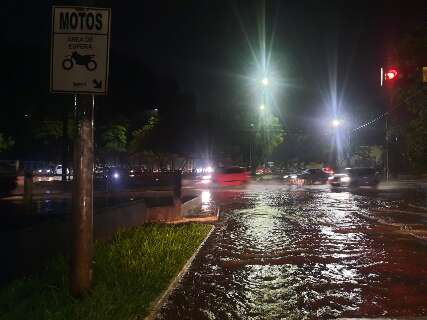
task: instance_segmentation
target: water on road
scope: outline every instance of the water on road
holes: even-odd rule
[[[204,191],[205,207],[210,202],[220,206],[221,220],[178,287],[172,294],[157,317],[161,319],[329,319],[339,317],[418,316],[427,314],[427,247],[426,242],[401,231],[407,217],[400,217],[399,224],[389,223],[374,210],[392,210],[402,205],[402,194],[359,192],[332,192],[326,188],[307,188],[283,186],[259,186],[241,190]]]

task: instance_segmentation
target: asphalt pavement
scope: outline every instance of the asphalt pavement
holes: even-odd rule
[[[402,318],[427,316],[427,213],[425,185],[409,181],[381,184],[378,189],[364,188],[353,190],[331,191],[327,186],[288,186],[272,181],[268,183],[254,183],[245,188],[204,190],[204,204],[206,208],[213,204],[220,207],[220,219],[217,226],[177,288],[172,293],[158,316],[159,319],[317,319],[346,318]]]

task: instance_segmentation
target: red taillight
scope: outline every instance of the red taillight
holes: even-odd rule
[[[326,167],[322,169],[323,171],[324,172],[328,174],[334,174],[334,173],[333,169],[329,167]]]

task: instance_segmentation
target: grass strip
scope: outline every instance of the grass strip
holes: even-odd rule
[[[167,286],[198,247],[210,230],[212,226],[197,224],[185,224],[183,225],[147,225],[119,232],[115,235],[112,241],[107,243],[99,242],[95,243],[94,270],[94,278],[93,287],[90,294],[80,299],[73,298],[69,293],[68,275],[69,271],[68,263],[64,257],[58,257],[50,262],[43,273],[14,281],[7,287],[0,289],[0,319],[121,319],[142,319],[146,316],[150,304]]]

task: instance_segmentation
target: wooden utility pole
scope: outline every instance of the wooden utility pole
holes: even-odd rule
[[[74,145],[74,162],[72,216],[72,235],[73,243],[71,259],[71,271],[70,280],[71,291],[74,296],[80,296],[90,290],[92,279],[93,239],[93,187],[94,147],[93,132],[94,110],[94,95],[79,95],[77,98],[78,114],[77,125],[77,134]]]

